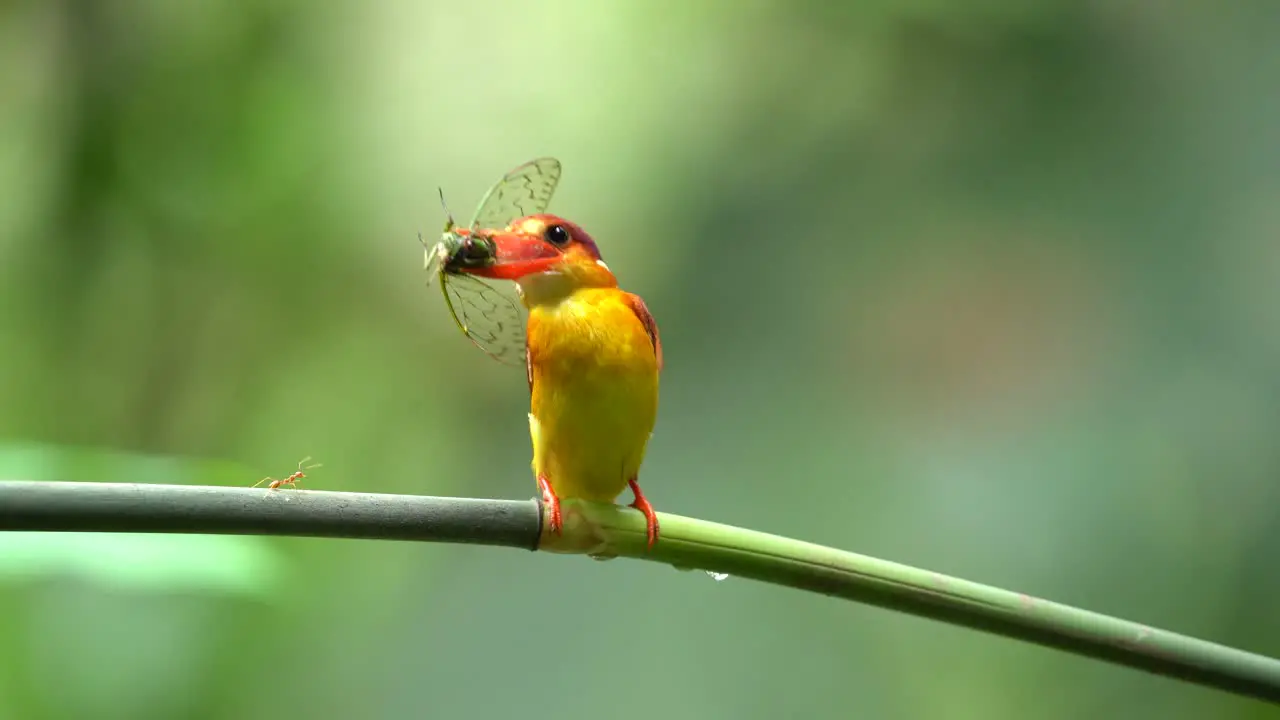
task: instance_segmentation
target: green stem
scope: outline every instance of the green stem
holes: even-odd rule
[[[1027,641],[1274,703],[1280,703],[1280,661],[1032,597],[881,560],[764,533],[674,515],[660,514],[661,538],[651,552],[646,546],[644,518],[634,510],[573,500],[562,500],[563,535],[550,535],[536,502],[359,493],[148,484],[0,481],[0,531],[131,532],[282,535],[471,543],[608,557],[623,556],[669,564],[681,569],[701,569],[839,597]]]
[[[1250,697],[1280,703],[1280,661],[1143,625],[1033,597],[886,561],[774,535],[675,515],[660,514],[661,536],[652,551],[646,548],[644,518],[637,512],[613,506],[567,500],[562,502],[563,536],[552,536],[544,529],[539,550],[606,557],[621,556],[669,564],[679,569],[701,569],[824,594],[994,633]]]

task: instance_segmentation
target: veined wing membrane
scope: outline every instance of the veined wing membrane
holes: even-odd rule
[[[525,321],[521,303],[515,296],[514,285],[507,291],[473,276],[464,274],[441,273],[441,288],[448,308],[455,322],[475,345],[495,360],[508,365],[523,367],[525,363]]]
[[[560,162],[556,158],[544,157],[525,163],[510,171],[488,191],[480,203],[470,225],[472,231],[480,229],[503,230],[515,219],[545,211],[559,182],[562,170]]]

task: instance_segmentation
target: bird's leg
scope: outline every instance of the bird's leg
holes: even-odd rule
[[[560,503],[558,498],[555,494],[545,474],[538,474],[537,480],[542,496],[542,502],[545,508],[549,510],[549,528],[554,534],[559,535],[562,533],[562,519]]]
[[[634,495],[634,500],[631,506],[643,513],[646,519],[647,543],[649,548],[653,547],[658,537],[659,525],[655,510],[645,497],[638,484],[638,478],[632,477],[628,483]]]

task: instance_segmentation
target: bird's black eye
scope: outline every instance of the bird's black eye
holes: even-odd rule
[[[566,228],[560,225],[551,225],[545,229],[544,236],[547,241],[557,246],[563,246],[569,243],[570,239],[570,234]]]

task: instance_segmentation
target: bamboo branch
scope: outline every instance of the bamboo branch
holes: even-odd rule
[[[700,569],[820,593],[997,634],[1280,705],[1280,661],[1104,615],[915,568],[769,534],[668,514],[660,514],[661,540],[651,551],[645,547],[645,523],[638,512],[613,506],[569,500],[563,501],[564,532],[556,537],[544,531],[538,502],[291,490],[263,491],[244,488],[134,484],[0,481],[0,530],[249,534],[408,540],[479,544],[608,557],[628,557],[670,564],[680,569]]]
[[[521,501],[281,489],[271,490],[232,487],[113,483],[0,481],[0,530],[261,535],[420,541],[479,544],[536,550],[541,521],[538,503],[532,500]]]

